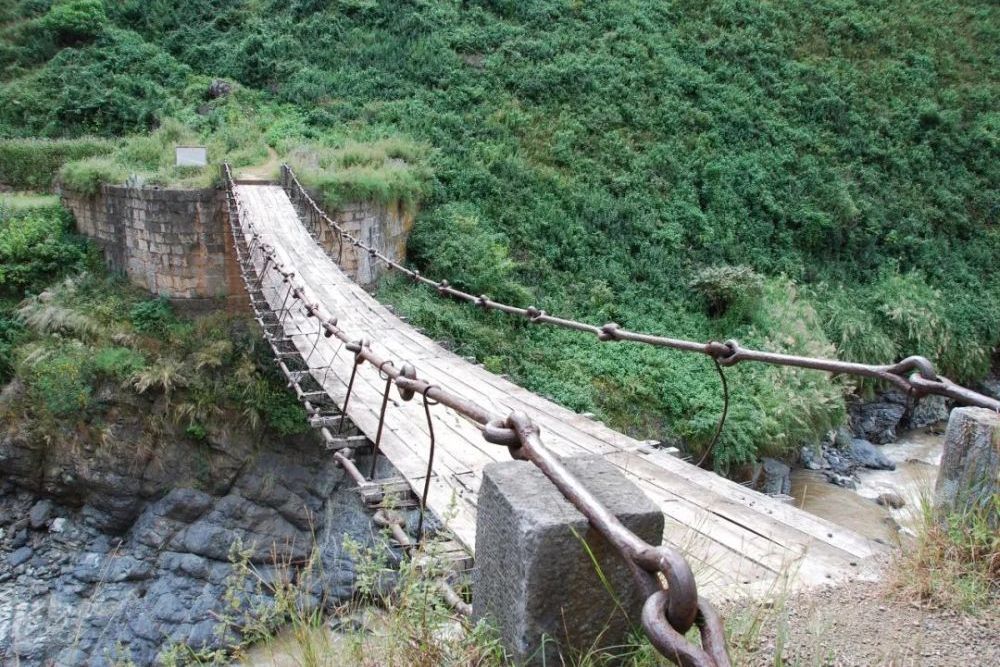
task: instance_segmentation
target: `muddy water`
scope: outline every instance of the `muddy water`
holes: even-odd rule
[[[821,472],[802,469],[792,470],[792,494],[798,507],[868,537],[894,544],[898,539],[897,524],[905,531],[912,530],[918,521],[922,500],[929,497],[936,479],[942,452],[944,439],[943,435],[924,429],[902,433],[898,442],[881,446],[881,451],[897,465],[894,471],[859,470],[858,475],[860,482],[857,490],[844,489],[828,483]],[[874,500],[884,492],[895,492],[906,502],[905,506],[897,510],[881,507]]]

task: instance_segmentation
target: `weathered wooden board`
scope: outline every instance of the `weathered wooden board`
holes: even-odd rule
[[[702,587],[729,594],[765,590],[776,585],[783,573],[791,573],[791,585],[825,583],[858,573],[858,562],[882,550],[879,545],[852,532],[733,483],[633,439],[534,394],[445,349],[395,315],[349,279],[304,228],[281,187],[266,185],[238,185],[236,191],[245,215],[265,241],[275,247],[279,260],[296,271],[295,283],[304,287],[309,301],[320,303],[338,318],[341,329],[371,341],[374,350],[398,364],[412,362],[420,378],[454,391],[501,415],[522,410],[541,426],[544,443],[560,456],[601,455],[617,465],[663,508],[666,520],[666,539],[686,550]],[[428,506],[470,551],[474,550],[476,497],[484,464],[508,459],[507,449],[488,444],[475,425],[441,405],[430,408],[437,447]],[[420,396],[405,402],[391,389],[380,449],[419,494],[426,475],[430,433]],[[304,356],[308,356],[311,373],[337,403],[342,406],[354,359],[336,339],[319,338],[316,324],[297,304],[285,313],[282,327]],[[366,364],[359,369],[346,414],[369,438],[375,439],[385,383],[376,369]],[[274,271],[264,279],[264,295],[274,309],[282,308],[288,288]]]

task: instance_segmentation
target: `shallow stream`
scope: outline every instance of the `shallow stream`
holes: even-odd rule
[[[857,472],[860,483],[856,491],[840,487],[827,482],[823,472],[804,469],[796,469],[791,472],[792,492],[797,507],[868,537],[892,544],[898,540],[897,525],[905,531],[913,530],[919,518],[922,505],[932,494],[939,467],[944,441],[943,433],[928,428],[901,433],[897,442],[880,446],[880,450],[897,465],[894,471],[885,471],[862,469]],[[874,502],[881,493],[894,492],[906,502],[901,509],[890,509]]]

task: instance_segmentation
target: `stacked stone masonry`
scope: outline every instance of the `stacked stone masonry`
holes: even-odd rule
[[[351,202],[327,211],[329,217],[355,238],[398,262],[405,261],[408,238],[414,222],[413,215],[400,203],[384,205],[373,202]],[[364,287],[372,287],[387,270],[383,263],[374,259],[366,252],[346,242],[341,249],[335,230],[316,217],[304,202],[297,199],[290,183],[286,181],[282,184],[295,205],[300,217],[317,241],[338,264],[343,271],[356,282]]]
[[[132,188],[124,186],[103,186],[98,195],[87,196],[64,189],[61,193],[64,203],[73,211],[78,231],[101,247],[108,269],[123,273],[135,284],[155,294],[176,300],[231,298],[242,301],[244,296],[227,220],[225,192],[216,188],[194,189]],[[346,203],[329,214],[350,234],[399,261],[404,259],[413,217],[399,205],[387,206],[369,202]],[[340,267],[353,279],[363,286],[373,286],[386,268],[349,244],[341,250],[333,230],[313,219],[309,212],[300,208],[299,213],[324,248],[339,260]]]
[[[101,248],[109,269],[126,274],[132,282],[158,295],[175,299],[197,299],[241,296],[242,288],[229,234],[224,191],[212,188],[188,189],[133,188],[122,186],[103,186],[99,194],[91,197],[65,190],[61,193],[65,203],[73,212],[79,232],[92,240]]]

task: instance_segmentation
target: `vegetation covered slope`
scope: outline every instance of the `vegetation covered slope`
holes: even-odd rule
[[[250,118],[268,117],[262,138],[283,153],[299,142],[402,140],[429,146],[434,179],[415,227],[411,256],[424,272],[476,291],[592,320],[698,339],[737,337],[746,343],[795,352],[828,353],[865,361],[888,361],[908,353],[925,353],[956,379],[970,381],[984,374],[1000,337],[1000,113],[1000,7],[987,0],[654,1],[376,0],[22,0],[7,10],[0,53],[0,136],[114,136],[153,129],[172,118],[206,137]],[[424,327],[532,388],[643,436],[680,436],[695,451],[709,443],[722,402],[717,379],[708,360],[621,345],[611,346],[442,303],[391,281],[382,292]],[[714,463],[723,469],[759,454],[789,452],[841,418],[843,387],[824,376],[750,366],[729,371],[735,404]],[[204,92],[214,76],[242,84],[243,103],[208,103]]]

